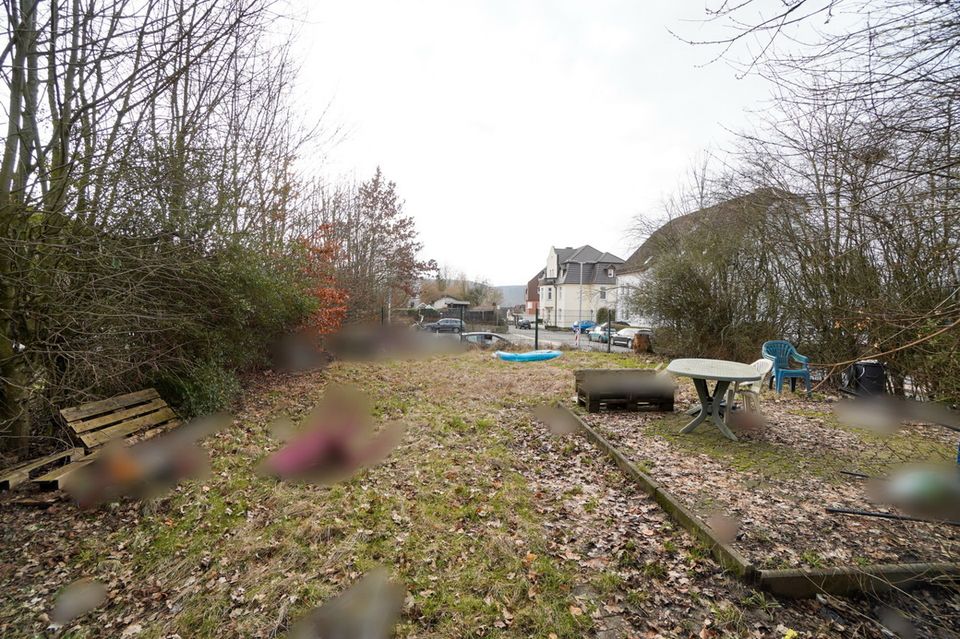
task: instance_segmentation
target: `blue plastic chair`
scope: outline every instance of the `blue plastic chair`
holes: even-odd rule
[[[770,380],[771,387],[776,383],[776,391],[781,394],[784,379],[790,379],[791,391],[795,391],[797,378],[805,380],[807,396],[811,394],[810,370],[808,366],[809,358],[798,353],[790,342],[783,340],[772,340],[764,343],[762,347],[762,354],[764,358],[773,361],[773,368]],[[792,368],[791,360],[800,363],[802,368]]]

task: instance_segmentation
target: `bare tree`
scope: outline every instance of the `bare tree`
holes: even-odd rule
[[[272,44],[266,30],[276,24],[271,0],[153,0],[145,3],[13,0],[5,3],[8,45],[0,54],[0,70],[6,90],[8,118],[0,168],[0,430],[18,444],[32,433],[30,412],[47,411],[49,402],[132,386],[158,376],[181,375],[201,357],[230,360],[227,342],[242,349],[253,337],[239,333],[219,343],[214,329],[267,321],[258,331],[266,337],[308,311],[292,298],[255,321],[256,310],[271,296],[250,291],[266,276],[288,279],[290,287],[262,285],[277,296],[309,288],[296,283],[294,210],[306,181],[296,163],[298,151],[314,139],[315,128],[303,130],[287,105],[294,72],[285,46]]]
[[[310,224],[322,224],[330,229],[332,241],[339,249],[338,262],[338,285],[349,293],[348,319],[361,321],[380,318],[381,312],[412,295],[419,279],[436,271],[436,264],[431,260],[423,260],[418,256],[422,246],[419,241],[414,219],[405,213],[394,182],[386,180],[379,168],[370,179],[360,184],[343,184],[318,190],[309,219]]]

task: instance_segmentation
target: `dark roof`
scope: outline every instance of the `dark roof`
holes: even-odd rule
[[[722,217],[725,224],[748,225],[755,223],[758,217],[766,215],[780,205],[796,206],[803,202],[802,198],[783,190],[771,187],[766,187],[675,218],[668,221],[652,233],[634,252],[618,270],[620,275],[638,272],[643,272],[650,268],[654,257],[659,253],[675,245],[678,236],[687,234],[704,225],[713,223],[718,217]]]
[[[561,270],[557,284],[577,284],[581,282],[580,276],[581,262],[583,269],[583,276],[582,283],[587,284],[616,284],[616,272],[612,277],[608,275],[608,267],[616,267],[624,263],[622,259],[612,254],[600,251],[589,245],[585,245],[575,249],[563,249],[564,253],[561,257],[559,249],[558,253]]]
[[[622,261],[617,258],[618,262],[609,262],[587,263],[583,263],[583,284],[616,284],[616,270],[612,278],[608,273],[608,268],[618,266]],[[558,284],[578,284],[581,282],[580,275],[581,264],[577,262],[570,262],[568,261],[561,272],[561,277],[558,278]]]
[[[581,262],[583,265],[583,284],[615,284],[616,272],[612,278],[606,273],[609,266],[617,267],[625,261],[612,254],[600,251],[587,244],[577,248],[570,247],[560,248],[554,248],[560,267],[560,272],[556,278],[545,278],[545,269],[538,274],[539,282],[546,284],[579,284]]]
[[[576,249],[555,249],[557,253],[560,264],[571,262],[597,263],[618,264],[625,262],[620,258],[607,252],[602,252],[588,245],[584,245]]]

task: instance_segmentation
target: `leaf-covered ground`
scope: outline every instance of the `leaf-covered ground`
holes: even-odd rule
[[[511,365],[476,352],[422,360],[333,364],[328,370],[292,376],[266,375],[251,383],[232,427],[205,442],[213,459],[213,473],[147,505],[125,501],[82,514],[65,501],[43,510],[0,502],[0,637],[45,637],[55,593],[82,576],[98,580],[108,588],[107,602],[58,634],[73,637],[281,637],[291,623],[377,566],[384,566],[408,591],[396,635],[403,637],[814,637],[888,637],[877,619],[892,623],[874,600],[777,601],[723,574],[714,561],[581,436],[553,437],[531,417],[531,409],[546,402],[571,400],[574,368],[643,365],[632,356],[569,352],[551,362]],[[254,465],[277,446],[268,427],[279,416],[302,417],[332,384],[354,385],[370,394],[378,419],[403,419],[409,427],[401,446],[381,465],[333,487],[281,483],[256,476]],[[909,610],[922,617],[922,601]]]
[[[762,568],[812,568],[890,563],[951,562],[960,558],[960,527],[931,523],[911,522],[827,513],[825,506],[902,514],[897,509],[877,501],[871,493],[872,482],[843,472],[857,472],[876,479],[894,473],[905,464],[951,463],[956,454],[956,434],[947,429],[924,424],[905,424],[897,433],[887,435],[842,425],[833,413],[834,402],[768,394],[763,404],[766,426],[739,432],[739,443],[727,440],[709,423],[686,435],[678,432],[691,417],[683,414],[643,413],[597,413],[584,418],[704,519],[718,515],[738,524],[734,547]],[[686,385],[681,385],[679,407],[684,408],[696,397]]]

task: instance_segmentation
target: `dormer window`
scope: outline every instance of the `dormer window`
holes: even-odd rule
[[[612,267],[608,267],[607,272],[607,276],[611,278],[614,277],[614,268]]]

